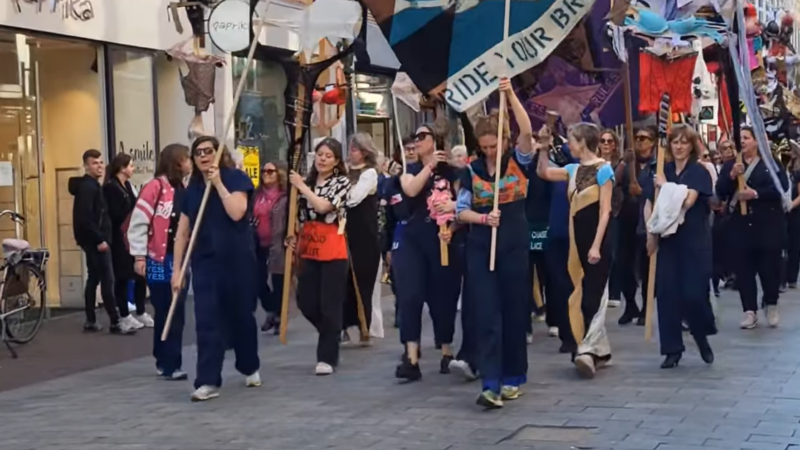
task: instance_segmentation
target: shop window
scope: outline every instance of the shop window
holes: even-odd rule
[[[131,182],[137,189],[152,179],[156,168],[157,146],[154,92],[153,88],[154,78],[154,57],[152,53],[127,49],[109,48],[112,78],[113,98],[109,100],[113,103],[114,121],[113,125],[114,153],[124,153],[132,156],[135,172]]]

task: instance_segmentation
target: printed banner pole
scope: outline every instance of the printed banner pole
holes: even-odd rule
[[[500,95],[498,128],[497,143],[497,150],[495,164],[495,179],[494,188],[493,211],[499,211],[499,196],[502,161],[504,142],[504,127],[506,104],[506,93],[501,90]],[[507,46],[507,42],[509,34],[509,25],[511,0],[505,0],[504,22],[502,48],[502,60],[506,62]],[[497,227],[492,227],[490,257],[489,267],[490,271],[495,271],[497,237]],[[504,73],[508,72],[504,68]]]
[[[222,132],[217,135],[226,136],[232,125],[240,98],[243,91],[249,68],[254,58],[254,54],[258,43],[258,39],[262,32],[266,21],[261,20],[256,28],[242,74],[239,80],[232,103],[222,130]],[[186,273],[205,211],[212,186],[212,183],[207,182],[206,186],[199,209],[196,221],[193,227],[191,237],[180,268],[180,279],[185,281]],[[169,310],[161,337],[161,341],[166,341],[170,330],[171,322],[173,318],[181,290],[176,290],[173,294]],[[218,166],[222,156],[224,148],[224,143],[222,139],[216,151],[214,165]],[[266,17],[266,13],[271,0],[267,0],[264,9],[262,17]]]

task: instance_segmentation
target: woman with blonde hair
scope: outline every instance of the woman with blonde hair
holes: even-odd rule
[[[349,160],[348,175],[352,186],[347,197],[346,205],[348,209],[346,228],[350,265],[350,270],[348,274],[347,293],[343,307],[343,325],[342,342],[347,345],[350,341],[349,328],[360,326],[358,296],[362,303],[367,334],[360,336],[360,345],[370,346],[370,328],[372,323],[373,307],[373,294],[379,271],[381,258],[380,238],[378,226],[379,207],[378,188],[378,155],[372,137],[366,133],[357,133],[349,141]],[[382,326],[379,334],[382,335]]]
[[[506,93],[520,132],[516,147],[512,142],[507,128],[504,133],[502,142],[498,142],[498,114],[481,117],[476,124],[474,134],[478,141],[478,159],[472,162],[463,174],[456,207],[459,221],[470,226],[466,244],[467,290],[474,309],[477,351],[477,368],[482,380],[482,392],[477,400],[478,404],[488,409],[501,408],[506,400],[516,400],[521,394],[521,387],[527,380],[528,365],[526,343],[527,325],[530,321],[528,270],[529,232],[525,211],[528,188],[527,167],[532,159],[532,127],[527,113],[513,90],[510,80],[502,79],[498,88]],[[490,253],[492,229],[497,229],[495,268],[490,270]],[[499,206],[495,209],[493,203],[496,173],[500,174]],[[497,150],[502,151],[500,167],[496,166]]]
[[[706,337],[717,333],[714,315],[709,299],[709,281],[712,275],[712,244],[709,217],[711,211],[709,201],[713,195],[713,186],[710,174],[699,160],[701,150],[697,133],[690,126],[674,125],[668,137],[668,148],[672,161],[665,164],[664,173],[656,178],[655,184],[650,177],[642,188],[646,200],[644,212],[645,223],[650,220],[655,199],[655,190],[670,183],[686,186],[686,195],[682,203],[685,218],[673,234],[659,236],[648,231],[647,239],[648,255],[652,255],[658,246],[657,261],[656,291],[661,354],[666,357],[660,368],[673,368],[677,366],[685,349],[682,336],[682,319],[686,321],[704,362],[711,364],[714,360],[714,355]]]
[[[267,314],[266,320],[261,328],[262,332],[272,332],[277,335],[280,328],[281,305],[284,265],[284,242],[286,233],[287,179],[287,167],[285,163],[276,161],[264,164],[261,173],[261,183],[254,196],[253,205],[253,220],[256,231],[257,242],[256,253],[258,259],[259,289],[259,297],[263,308]]]

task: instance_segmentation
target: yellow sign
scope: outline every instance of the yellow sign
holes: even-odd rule
[[[260,181],[260,163],[259,148],[252,146],[238,146],[238,150],[243,154],[243,165],[244,169],[256,188],[259,187]]]

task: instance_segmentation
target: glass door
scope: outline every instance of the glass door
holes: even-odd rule
[[[40,112],[37,79],[37,68],[33,54],[35,50],[30,44],[30,38],[22,34],[8,33],[0,33],[0,107],[0,210],[13,210],[25,216],[27,220],[24,225],[18,225],[5,216],[0,221],[0,238],[12,238],[25,239],[35,248],[44,246],[42,224],[40,134],[39,123]]]

